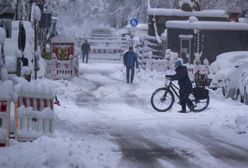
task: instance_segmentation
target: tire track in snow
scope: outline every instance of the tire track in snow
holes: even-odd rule
[[[177,149],[172,147],[164,147],[153,142],[145,138],[137,136],[138,135],[131,135],[131,137],[128,137],[116,136],[115,143],[119,146],[122,153],[122,159],[120,163],[122,165],[129,165],[126,167],[131,168],[164,168],[166,164],[161,164],[160,160],[163,160],[174,167],[189,168],[197,168],[200,166],[193,164],[195,163],[190,162],[189,158],[194,158],[194,156],[186,151]]]
[[[246,149],[242,148],[237,145],[230,143],[232,142],[227,142],[223,140],[218,139],[212,136],[209,130],[203,129],[185,128],[187,129],[183,129],[177,130],[177,132],[195,141],[204,146],[205,146],[206,151],[207,151],[217,160],[226,163],[228,166],[240,168],[247,168],[248,166],[248,149]]]

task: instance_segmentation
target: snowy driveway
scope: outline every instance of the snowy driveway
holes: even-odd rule
[[[56,131],[54,137],[42,137],[32,143],[25,144],[13,142],[13,146],[7,149],[0,149],[0,155],[5,157],[0,157],[0,167],[13,168],[17,165],[24,168],[34,167],[43,168],[85,168],[173,168],[248,168],[248,149],[247,122],[248,115],[246,106],[230,100],[226,100],[217,93],[211,92],[211,101],[209,109],[200,113],[189,113],[185,114],[177,113],[179,107],[176,103],[172,110],[166,113],[159,113],[153,110],[150,104],[150,96],[154,89],[163,85],[163,75],[155,72],[143,71],[138,72],[133,85],[126,85],[124,70],[121,64],[115,63],[103,63],[91,62],[87,65],[81,63],[80,76],[70,81],[60,81],[56,83],[60,91],[59,98],[61,102],[61,106],[55,108],[57,119]],[[20,159],[21,155],[25,159]]]

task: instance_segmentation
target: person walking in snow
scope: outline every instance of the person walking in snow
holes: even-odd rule
[[[123,61],[123,62],[126,67],[126,73],[127,83],[131,82],[132,84],[133,82],[135,70],[135,65],[137,69],[138,68],[139,68],[138,64],[138,60],[137,55],[133,50],[133,47],[129,47],[129,51],[128,51],[124,54]],[[131,72],[131,77],[130,75]]]
[[[88,63],[88,59],[90,50],[90,45],[86,39],[85,42],[81,45],[82,57],[82,62],[87,64]]]
[[[178,112],[185,113],[186,113],[186,103],[192,112],[194,108],[194,106],[190,99],[189,100],[189,96],[192,91],[192,84],[189,78],[187,69],[186,67],[182,65],[182,60],[178,59],[175,63],[175,68],[176,74],[174,75],[167,75],[165,76],[171,80],[177,80],[180,88],[179,92],[180,96],[180,105],[182,106],[182,110],[181,110]]]

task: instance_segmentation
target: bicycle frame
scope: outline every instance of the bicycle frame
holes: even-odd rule
[[[172,90],[172,91],[178,98],[179,100],[180,98],[180,97],[177,91],[175,91],[180,89],[174,84],[173,84],[171,80],[170,79],[169,85],[166,86],[167,88]]]

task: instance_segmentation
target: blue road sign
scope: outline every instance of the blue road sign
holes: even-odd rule
[[[130,22],[131,26],[136,27],[138,24],[138,19],[136,18],[131,18]]]

